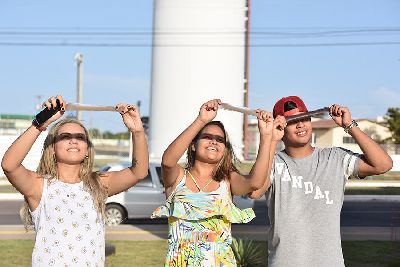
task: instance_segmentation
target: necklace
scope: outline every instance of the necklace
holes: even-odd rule
[[[189,170],[187,171],[193,181],[194,182],[196,186],[200,193],[201,192],[205,192],[203,191],[213,180],[211,177],[210,180],[201,188],[193,176],[190,172]]]

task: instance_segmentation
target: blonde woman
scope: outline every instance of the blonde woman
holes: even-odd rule
[[[118,104],[116,108],[120,113],[124,123],[132,134],[134,143],[132,166],[123,170],[100,175],[93,171],[94,148],[89,138],[88,132],[80,122],[74,119],[60,119],[63,113],[64,102],[61,96],[49,98],[43,105],[50,110],[61,106],[61,110],[57,112],[41,125],[31,125],[9,148],[2,159],[2,167],[7,178],[20,193],[24,195],[27,207],[21,211],[26,228],[33,225],[36,233],[36,238],[32,256],[32,266],[104,266],[105,257],[104,210],[107,197],[128,189],[146,176],[148,169],[148,149],[139,113],[133,106],[125,104]],[[60,120],[51,128],[44,143],[43,152],[37,171],[30,171],[23,166],[22,162],[41,132],[51,123]]]
[[[232,240],[231,233],[231,223],[247,223],[255,217],[253,209],[240,210],[232,202],[232,195],[245,195],[257,188],[261,188],[267,178],[267,172],[269,161],[268,149],[270,145],[273,122],[272,114],[261,110],[257,110],[260,135],[260,144],[258,156],[250,175],[246,176],[241,175],[234,166],[234,154],[222,122],[212,121],[217,114],[218,107],[221,102],[218,98],[207,102],[201,106],[199,114],[192,124],[181,133],[169,146],[163,155],[162,162],[163,179],[166,191],[167,200],[165,205],[160,207],[154,212],[152,217],[168,216],[169,229],[169,247],[164,266],[183,266],[190,267],[217,266],[221,267],[236,266],[236,261],[230,245]],[[179,165],[178,161],[187,149],[188,165],[184,168]]]

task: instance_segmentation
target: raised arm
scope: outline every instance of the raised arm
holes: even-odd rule
[[[249,175],[247,176],[243,176],[236,172],[232,172],[231,175],[230,185],[232,194],[235,195],[244,195],[249,193],[262,187],[265,182],[267,175],[266,171],[268,167],[269,159],[270,155],[269,150],[271,146],[273,120],[272,113],[257,109],[256,111],[258,122],[258,126],[260,135],[260,139],[258,151],[256,160]]]
[[[359,146],[363,153],[363,155],[359,163],[359,177],[364,177],[370,175],[375,175],[380,174],[386,172],[392,168],[393,164],[392,160],[388,154],[372,139],[362,131],[359,127],[355,126],[355,121],[353,121],[349,110],[347,107],[343,107],[339,105],[332,105],[330,108],[330,115],[337,125],[342,127],[346,129],[350,135],[354,138],[356,142]]]
[[[36,172],[26,169],[22,164],[22,162],[30,150],[40,134],[48,125],[62,116],[63,111],[59,111],[46,121],[43,125],[37,126],[32,125],[14,141],[5,153],[1,164],[3,171],[10,182],[19,192],[25,196],[31,208],[35,208],[39,203],[41,196],[43,184],[43,180]],[[61,106],[64,106],[64,102],[61,96],[52,97],[43,104],[47,109],[56,109],[57,105],[56,102],[57,98]]]
[[[218,98],[207,102],[202,105],[200,109],[199,114],[192,124],[183,131],[168,147],[163,154],[162,159],[162,166],[163,180],[166,191],[167,196],[171,193],[173,188],[174,188],[179,177],[183,176],[183,169],[178,163],[179,160],[183,155],[195,137],[207,123],[211,121],[216,117],[217,113],[218,107],[221,102]]]
[[[109,196],[119,193],[128,189],[134,185],[140,180],[147,176],[148,172],[149,162],[148,148],[143,126],[139,112],[136,107],[128,104],[118,104],[116,108],[120,113],[126,126],[132,134],[132,166],[120,171],[110,172],[103,176],[101,176],[102,181],[108,188],[108,192]]]
[[[266,172],[267,178],[261,188],[255,190],[249,194],[250,198],[254,199],[258,199],[262,197],[269,188],[271,185],[270,175],[271,173],[273,161],[276,149],[278,143],[282,138],[284,133],[284,129],[286,126],[286,121],[284,117],[282,116],[278,116],[274,121],[273,125],[272,134],[272,138],[270,147],[269,152],[269,158],[268,167],[266,168]],[[254,170],[252,169],[251,173]]]

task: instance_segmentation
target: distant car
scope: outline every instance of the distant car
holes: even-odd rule
[[[113,196],[109,197],[106,202],[106,206],[105,210],[106,216],[106,225],[111,226],[115,226],[121,224],[125,219],[142,218],[149,218],[154,210],[166,202],[165,192],[161,176],[161,163],[149,162],[149,168],[148,175],[134,186],[125,191]],[[233,202],[241,209],[254,207],[254,201],[246,196],[234,196]],[[123,162],[119,163],[114,163],[106,165],[100,169],[101,172],[118,171],[131,166],[131,162]]]

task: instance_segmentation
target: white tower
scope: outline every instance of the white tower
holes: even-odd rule
[[[160,159],[165,149],[197,116],[201,104],[210,99],[219,98],[224,102],[237,106],[243,106],[245,99],[245,70],[246,18],[247,10],[246,1],[242,0],[154,0],[154,18],[152,64],[152,74],[149,133],[150,158]],[[221,120],[225,126],[238,158],[243,158],[243,115],[235,112],[220,110],[216,120]]]

